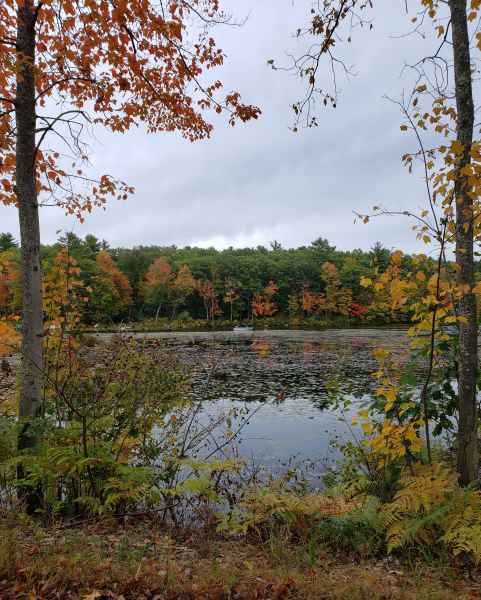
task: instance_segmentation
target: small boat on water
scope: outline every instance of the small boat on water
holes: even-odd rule
[[[244,333],[251,332],[255,329],[251,326],[236,326],[233,328],[233,332],[238,333]]]

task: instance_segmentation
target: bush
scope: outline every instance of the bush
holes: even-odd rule
[[[39,508],[45,515],[95,513],[126,510],[132,506],[156,501],[155,480],[155,469],[157,437],[170,418],[169,413],[186,402],[186,380],[179,366],[158,347],[150,345],[148,351],[141,343],[125,338],[117,338],[110,345],[96,348],[83,348],[72,338],[48,339],[45,373],[45,415],[35,423],[35,433],[41,442],[35,452],[23,452],[6,462],[6,467],[14,477],[13,466],[23,465],[24,477],[17,485],[38,491]]]

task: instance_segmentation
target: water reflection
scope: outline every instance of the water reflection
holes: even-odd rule
[[[402,362],[407,355],[408,343],[406,332],[400,329],[371,330],[331,330],[320,332],[288,331],[233,334],[229,332],[208,333],[146,334],[145,337],[162,337],[169,348],[176,352],[191,376],[193,398],[203,401],[203,410],[199,418],[209,418],[221,412],[240,407],[254,410],[261,407],[243,430],[239,440],[240,454],[275,471],[286,465],[292,456],[302,459],[326,460],[330,458],[329,443],[333,436],[345,437],[349,433],[340,412],[332,407],[330,390],[333,386],[345,397],[352,399],[354,403],[368,399],[374,385],[370,374],[377,368],[371,350],[380,347],[387,348]]]
[[[358,329],[328,332],[258,332],[248,335],[234,336],[230,334],[206,336],[198,334],[187,340],[177,337],[167,338],[167,343],[173,347],[187,367],[192,379],[193,393],[196,399],[242,401],[281,401],[307,400],[320,409],[327,408],[329,401],[329,390],[333,383],[337,384],[341,393],[362,397],[371,392],[374,384],[370,376],[377,366],[371,352],[375,347],[384,346],[401,356],[407,348],[407,337],[403,330],[369,330],[372,335],[360,334]]]

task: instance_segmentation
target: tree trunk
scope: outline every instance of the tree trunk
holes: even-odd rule
[[[478,417],[477,412],[476,385],[478,364],[476,299],[472,291],[474,284],[473,238],[473,200],[470,194],[468,178],[461,170],[472,161],[470,155],[473,136],[474,110],[466,0],[449,0],[451,19],[457,113],[457,139],[463,146],[463,154],[459,157],[457,177],[455,183],[456,217],[456,261],[458,268],[458,284],[463,291],[458,307],[460,319],[459,330],[458,384],[459,414],[458,453],[458,470],[461,484],[465,485],[477,479],[479,462],[477,440]]]
[[[31,427],[32,421],[42,414],[43,323],[40,251],[40,236],[38,206],[35,172],[36,150],[35,136],[36,120],[35,97],[35,26],[36,16],[32,0],[26,0],[19,4],[17,16],[17,54],[16,133],[16,191],[20,223],[23,302],[21,389],[20,393],[19,416],[23,423],[18,443],[21,450],[36,447],[36,436]],[[26,500],[28,510],[35,509],[35,501],[30,493]]]

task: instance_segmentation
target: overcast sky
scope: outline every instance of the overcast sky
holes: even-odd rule
[[[80,236],[90,232],[116,246],[159,244],[245,247],[277,240],[287,247],[296,247],[322,236],[341,249],[369,248],[378,240],[389,247],[400,247],[410,251],[418,248],[407,220],[385,217],[368,225],[354,224],[353,211],[367,211],[375,204],[397,209],[416,208],[425,202],[420,175],[408,175],[401,163],[401,154],[416,147],[406,134],[400,134],[400,111],[382,96],[398,97],[411,84],[407,75],[401,73],[404,62],[428,53],[429,43],[419,37],[393,38],[410,29],[402,0],[378,3],[375,9],[375,30],[355,33],[352,44],[342,54],[358,75],[349,81],[339,78],[341,94],[337,109],[322,109],[319,114],[320,127],[295,134],[288,128],[292,123],[291,105],[303,92],[293,75],[270,70],[266,61],[271,58],[287,63],[287,52],[299,53],[303,46],[292,37],[297,27],[307,21],[311,0],[224,0],[223,5],[239,18],[249,16],[244,27],[216,29],[215,38],[228,55],[225,67],[218,72],[227,90],[238,89],[245,100],[262,107],[261,120],[232,128],[220,119],[211,140],[191,144],[170,133],[147,136],[140,128],[125,135],[109,135],[97,129],[90,156],[96,171],[110,173],[136,187],[136,194],[126,202],[110,202],[106,211],[96,211],[81,225],[55,208],[42,208],[42,233],[44,243],[55,241],[57,229],[74,230]],[[10,231],[19,236],[15,208],[0,207],[0,231]]]

